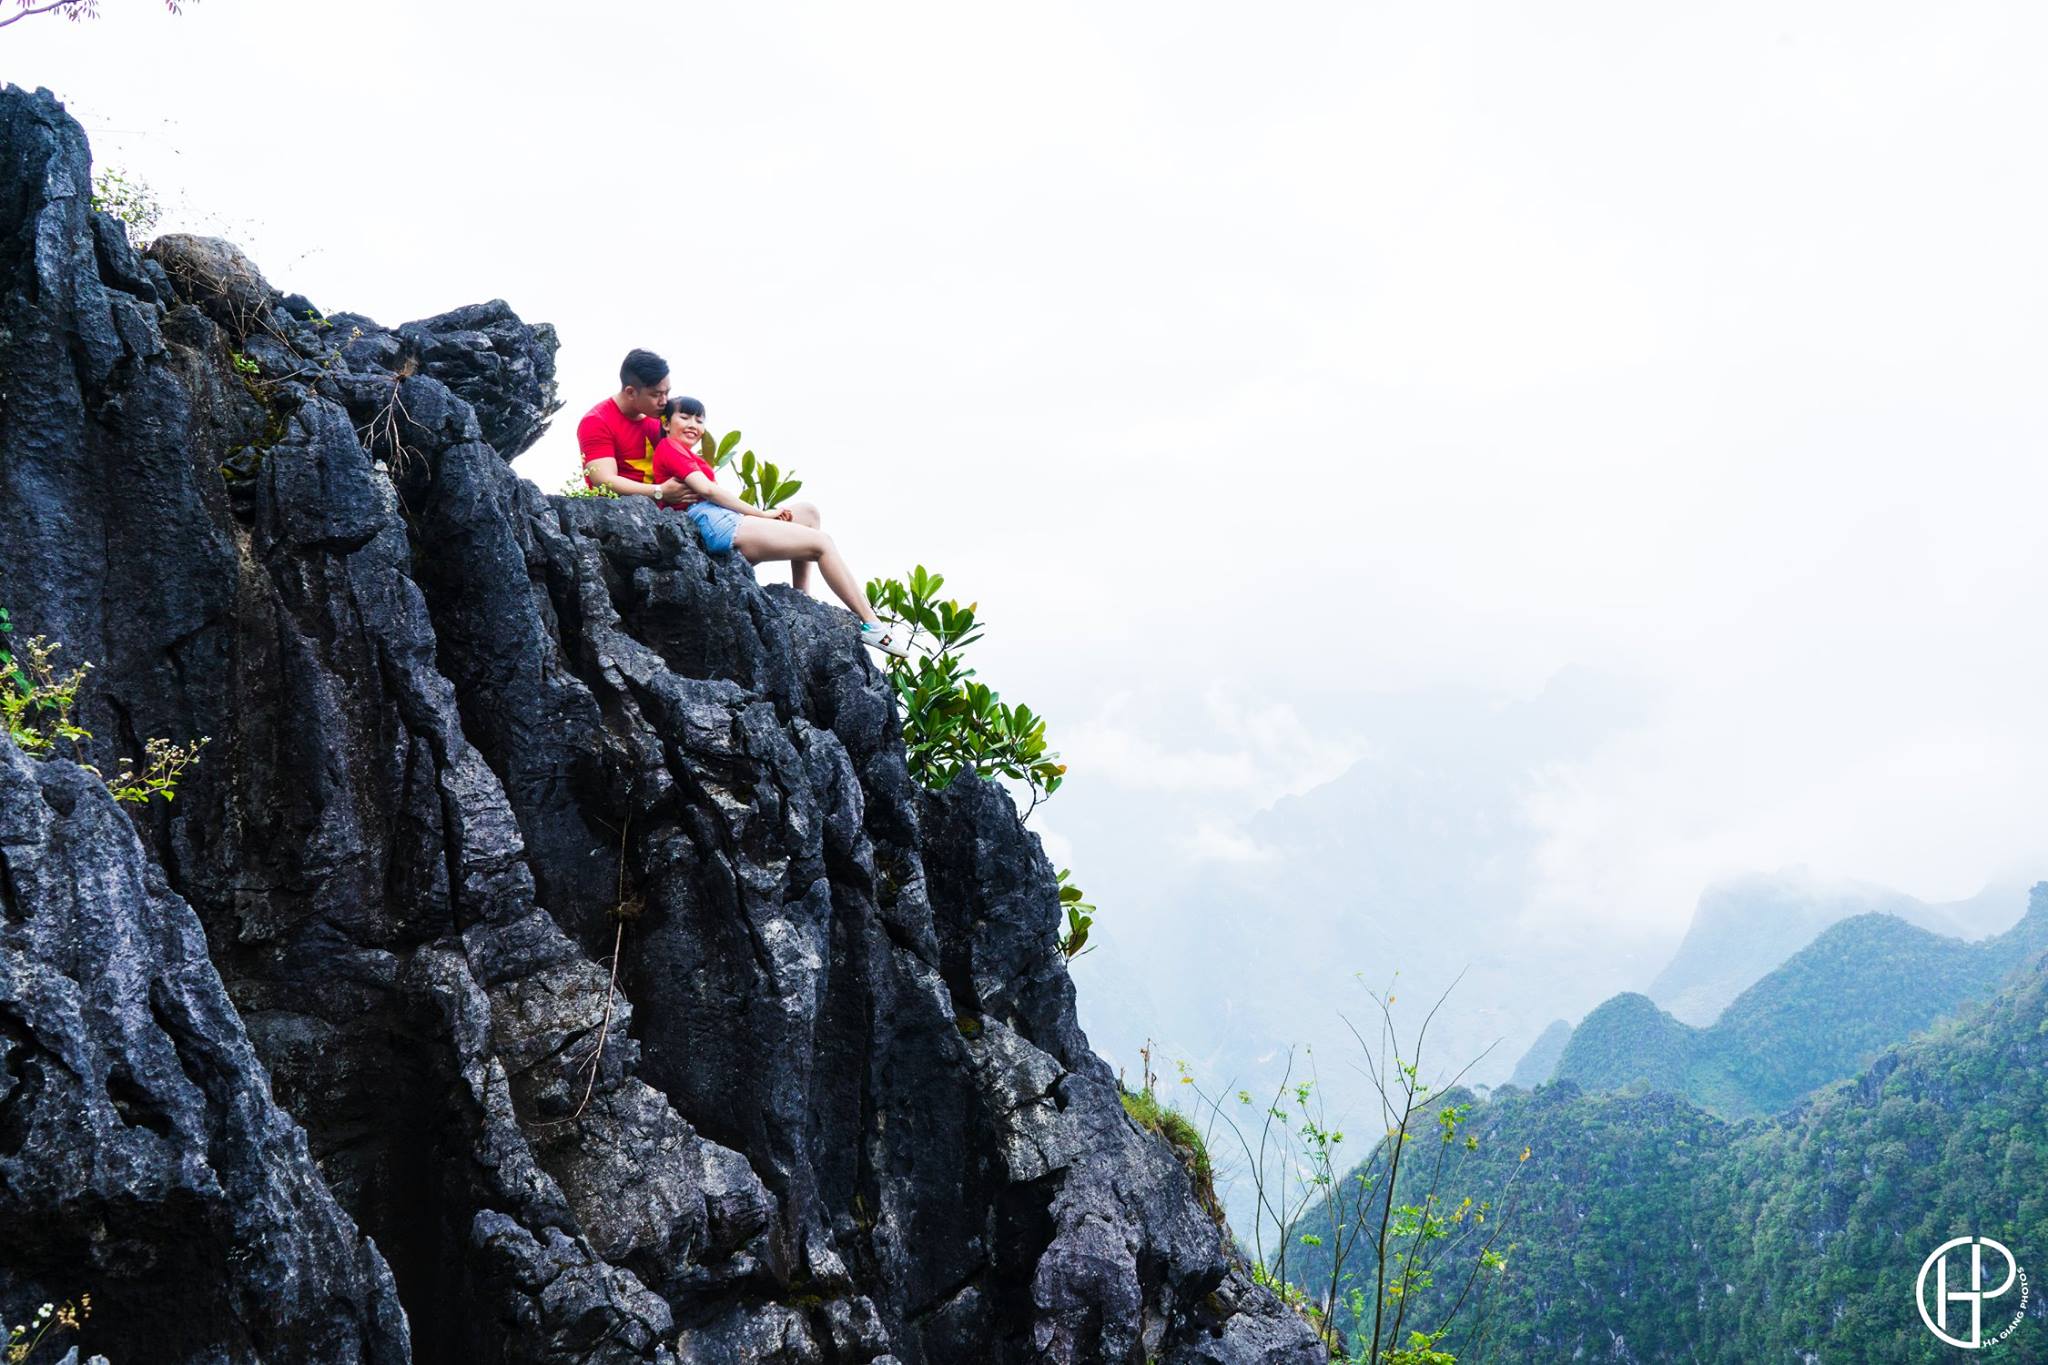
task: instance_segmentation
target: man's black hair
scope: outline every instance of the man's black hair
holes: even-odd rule
[[[707,414],[701,401],[691,397],[679,396],[671,398],[665,405],[662,419],[665,424],[680,412],[701,418]]]
[[[670,368],[667,362],[652,351],[637,348],[629,351],[621,366],[620,377],[622,387],[652,388],[670,373]]]

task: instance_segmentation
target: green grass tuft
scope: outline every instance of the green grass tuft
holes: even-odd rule
[[[1188,1172],[1198,1204],[1221,1226],[1227,1226],[1224,1211],[1215,1192],[1212,1163],[1201,1134],[1185,1115],[1160,1103],[1156,1094],[1149,1091],[1126,1091],[1120,1093],[1125,1111],[1137,1124],[1164,1139]]]

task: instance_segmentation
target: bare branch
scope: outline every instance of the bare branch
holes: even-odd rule
[[[54,12],[61,12],[74,21],[98,16],[97,0],[56,0],[40,5],[34,5],[32,0],[17,0],[21,7],[20,12],[0,20],[0,29],[32,16]],[[183,0],[164,0],[168,12],[174,15],[181,14]]]
[[[69,9],[74,11],[78,10],[85,0],[52,0],[52,2],[38,7],[25,7],[17,14],[0,20],[0,29],[30,17],[41,14]]]

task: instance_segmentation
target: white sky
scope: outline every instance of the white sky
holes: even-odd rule
[[[202,0],[174,19],[149,0],[106,0],[96,23],[32,19],[0,32],[0,78],[58,89],[93,132],[98,155],[153,182],[181,225],[238,236],[278,286],[393,323],[494,296],[560,328],[563,417],[519,468],[551,489],[571,474],[574,415],[608,392],[628,346],[654,346],[721,425],[803,475],[860,573],[930,563],[985,611],[984,677],[1050,715],[1075,777],[1034,823],[1103,905],[1102,935],[1160,865],[1259,856],[1245,819],[1274,798],[1331,779],[1359,755],[1459,740],[1467,720],[1535,696],[1565,668],[1630,703],[1522,771],[1526,816],[1546,841],[1527,908],[1540,921],[1675,938],[1707,879],[1790,863],[1951,900],[2041,848],[2048,794],[2048,554],[2045,550],[2048,182],[2039,174],[2048,11],[2035,4],[1403,5],[1031,4],[296,3]]]

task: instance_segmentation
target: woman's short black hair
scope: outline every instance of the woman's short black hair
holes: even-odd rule
[[[669,365],[663,358],[651,351],[637,348],[629,351],[621,366],[620,377],[622,387],[652,388],[669,374]]]
[[[665,424],[680,412],[701,418],[707,414],[702,402],[692,397],[680,396],[671,398],[664,406],[662,419]]]

